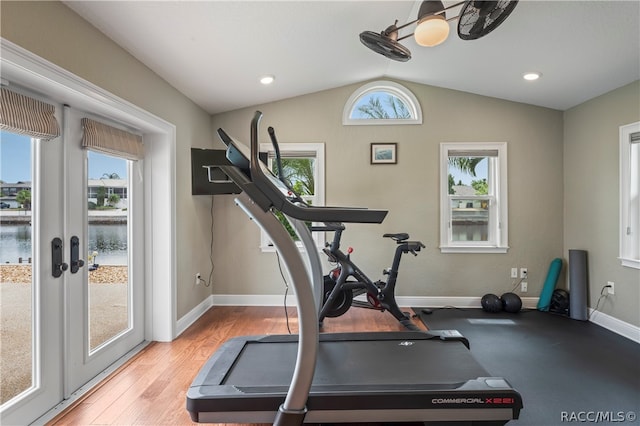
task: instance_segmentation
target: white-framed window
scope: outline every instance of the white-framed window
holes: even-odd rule
[[[442,253],[506,253],[508,249],[507,143],[440,143],[440,202],[441,206],[440,227],[440,248]]]
[[[623,266],[640,269],[640,121],[632,124],[621,126],[619,131],[620,137],[620,243],[620,259]]]
[[[324,161],[324,143],[283,143],[279,145],[284,174],[292,187],[309,205],[323,206],[325,202],[324,195]],[[271,143],[261,143],[260,152],[267,153],[267,163],[270,170],[275,171],[277,168],[275,164],[275,152]],[[274,251],[275,249],[265,232],[261,230],[261,251]],[[313,237],[317,247],[324,247],[324,232],[314,232]],[[290,232],[299,247],[303,246],[285,218],[280,218]]]
[[[384,125],[417,124],[422,124],[422,113],[420,105],[414,94],[404,86],[391,81],[374,81],[358,88],[348,99],[343,110],[343,125]]]

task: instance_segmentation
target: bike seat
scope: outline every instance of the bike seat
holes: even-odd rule
[[[401,242],[406,240],[409,239],[409,234],[405,233],[387,233],[383,234],[383,237],[390,238],[397,242]]]

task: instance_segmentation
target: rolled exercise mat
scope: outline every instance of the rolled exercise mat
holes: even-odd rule
[[[545,280],[541,294],[536,308],[540,311],[548,311],[551,303],[552,295],[554,290],[562,268],[562,260],[559,258],[555,258],[550,264],[547,276]]]
[[[587,252],[583,250],[569,250],[569,257],[570,307],[569,314],[572,319],[584,321],[588,319],[587,308],[588,271],[587,258]]]

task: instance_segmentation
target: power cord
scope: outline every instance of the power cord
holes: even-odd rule
[[[520,278],[515,284],[511,291],[512,292],[514,292],[522,282],[525,278]]]
[[[282,269],[280,257],[278,252],[276,249],[276,253],[279,271],[285,286],[285,289],[283,305],[286,321],[287,331],[288,329],[288,334],[292,334],[290,328],[288,311],[287,306],[287,298],[289,287]]]
[[[204,286],[209,287],[212,283],[212,278],[215,267],[213,257],[214,232],[214,198],[212,195],[211,199],[210,216],[211,214],[210,241],[210,253],[209,258],[211,267],[207,283],[206,281]]]
[[[445,305],[445,306],[434,308],[422,308],[420,312],[426,315],[430,315],[434,313],[434,311],[441,310],[456,310],[465,311],[468,309],[464,308],[460,308],[452,305]],[[414,312],[413,318],[415,318],[419,317],[419,314],[415,313]]]
[[[607,284],[602,287],[600,295],[598,299],[595,307],[591,313],[589,314],[588,319],[590,320],[593,313],[597,311],[601,300],[604,298],[605,298],[609,295],[604,293],[605,289],[609,288],[612,286]]]

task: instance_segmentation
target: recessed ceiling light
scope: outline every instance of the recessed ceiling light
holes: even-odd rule
[[[542,75],[541,73],[537,72],[528,72],[523,75],[524,80],[533,81],[539,79]]]
[[[260,83],[264,85],[268,85],[273,83],[275,79],[275,77],[271,75],[266,75],[260,78]]]

